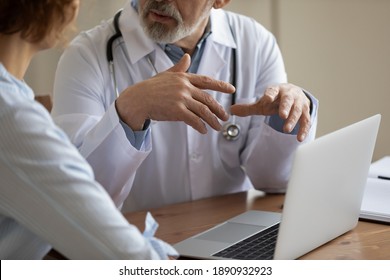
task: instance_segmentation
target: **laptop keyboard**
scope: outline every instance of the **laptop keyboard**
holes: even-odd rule
[[[267,229],[249,237],[222,250],[214,254],[213,256],[233,259],[248,260],[266,260],[273,259],[278,231],[279,227],[279,223]]]

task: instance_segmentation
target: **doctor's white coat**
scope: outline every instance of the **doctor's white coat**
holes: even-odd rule
[[[118,207],[123,207],[123,211],[146,209],[168,204],[246,190],[253,187],[268,192],[284,192],[288,181],[294,152],[299,143],[294,135],[284,134],[269,126],[265,116],[235,118],[241,129],[240,139],[228,142],[220,133],[209,128],[207,135],[202,135],[182,122],[152,122],[151,127],[140,150],[135,149],[130,143],[119,120],[114,104],[116,96],[106,57],[106,42],[114,33],[113,23],[109,21],[79,35],[64,53],[60,61],[55,80],[53,116],[57,124],[62,127],[94,169],[96,178],[107,190]],[[267,86],[287,82],[283,60],[275,39],[266,29],[252,19],[221,10],[211,10],[211,34],[206,41],[204,53],[197,73],[231,82],[232,75],[231,66],[232,48],[236,48],[237,56],[236,75],[237,103],[251,103],[260,97]],[[119,21],[123,37],[116,40],[113,45],[115,68],[119,92],[131,85],[149,78],[155,74],[147,58],[151,60],[160,73],[174,65],[161,48],[144,35],[135,10],[127,3]],[[209,91],[211,95],[228,111],[231,104],[231,95]],[[312,127],[306,141],[314,140],[317,120],[317,100],[312,96],[314,108],[312,112]]]

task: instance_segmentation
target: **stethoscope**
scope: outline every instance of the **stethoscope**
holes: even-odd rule
[[[119,26],[119,18],[121,14],[122,9],[115,14],[113,21],[114,28],[115,30],[115,34],[111,36],[107,42],[106,49],[106,56],[109,66],[110,73],[117,98],[119,95],[119,91],[115,71],[113,55],[113,45],[114,41],[122,36]],[[238,139],[240,135],[241,130],[239,125],[235,121],[235,115],[231,116],[232,120],[224,124],[222,130],[222,134],[225,139],[229,141],[233,141]],[[232,85],[236,87],[236,49],[232,49],[233,72],[232,79]],[[149,63],[157,75],[158,72],[148,55],[147,59]],[[234,105],[236,101],[236,92],[233,92],[231,100],[231,105]],[[232,33],[235,38],[232,28],[231,29]]]

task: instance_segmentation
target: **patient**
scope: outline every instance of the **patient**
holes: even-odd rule
[[[143,235],[137,228],[126,221],[103,188],[95,181],[92,170],[60,129],[54,125],[49,114],[42,105],[35,101],[33,91],[22,80],[33,56],[39,51],[53,47],[63,39],[64,33],[73,23],[79,8],[79,0],[0,0],[0,188],[0,259],[42,259],[52,247],[69,259],[165,259],[176,253],[173,248],[164,242],[153,237],[153,230]],[[155,221],[148,215],[146,229]]]

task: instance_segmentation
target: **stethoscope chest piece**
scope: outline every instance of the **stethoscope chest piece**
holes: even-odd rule
[[[240,127],[238,124],[232,123],[227,123],[223,126],[223,130],[222,132],[225,139],[229,141],[234,141],[238,139],[240,134]]]

